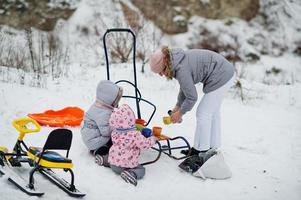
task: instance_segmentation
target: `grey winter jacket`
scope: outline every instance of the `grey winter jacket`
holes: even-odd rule
[[[113,108],[110,106],[118,96],[118,92],[120,88],[117,85],[110,81],[104,80],[99,83],[97,87],[96,96],[97,100],[108,106],[98,106],[97,102],[93,103],[89,109],[85,113],[83,121],[84,121],[81,131],[82,140],[89,150],[96,150],[104,145],[110,140],[112,131],[109,125],[109,119],[111,115]]]
[[[222,86],[226,83],[233,77],[234,73],[234,66],[221,55],[212,51],[199,49],[193,49],[185,51],[181,49],[171,49],[170,53],[171,57],[171,61],[173,70],[173,77],[178,80],[180,86],[180,90],[178,96],[177,104],[176,105],[180,107],[181,113],[184,114],[192,109],[197,100],[198,96],[195,85],[200,82],[203,83],[203,92],[208,93],[217,89]]]

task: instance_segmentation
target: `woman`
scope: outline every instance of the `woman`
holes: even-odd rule
[[[176,105],[172,111],[171,118],[173,123],[181,123],[182,119],[182,116],[192,109],[196,102],[198,97],[197,90],[195,86],[199,82],[203,83],[203,92],[205,93],[197,108],[196,115],[196,126],[194,140],[194,144],[190,151],[182,151],[183,154],[194,155],[207,151],[211,148],[219,148],[221,145],[221,123],[220,116],[221,104],[224,96],[229,89],[233,84],[235,79],[234,66],[222,56],[212,51],[199,49],[184,50],[180,49],[169,49],[168,47],[164,47],[149,56],[150,67],[153,72],[166,77],[170,80],[174,78],[178,80],[180,87]]]

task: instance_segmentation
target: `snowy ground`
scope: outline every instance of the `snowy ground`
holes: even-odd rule
[[[138,187],[127,184],[109,169],[97,166],[81,141],[80,128],[71,128],[74,135],[70,155],[75,165],[75,183],[81,191],[87,193],[85,199],[91,200],[102,199],[140,199],[232,199],[267,199],[285,199],[296,200],[301,198],[301,126],[300,122],[301,110],[301,83],[290,85],[264,85],[257,82],[245,81],[247,89],[246,95],[247,99],[243,104],[232,89],[224,101],[222,111],[223,128],[222,139],[223,144],[222,152],[233,173],[233,178],[226,180],[202,180],[180,171],[178,167],[179,161],[173,160],[163,154],[157,163],[146,166],[146,176],[138,182]],[[0,125],[1,129],[0,145],[6,146],[11,149],[17,137],[17,133],[11,125],[13,119],[24,117],[29,113],[40,112],[49,109],[60,109],[66,106],[78,106],[86,110],[94,100],[96,83],[101,79],[106,79],[104,67],[94,68],[80,68],[74,65],[71,76],[67,79],[61,80],[59,85],[49,81],[46,89],[41,89],[1,82],[0,87]],[[138,72],[138,85],[143,97],[156,105],[158,110],[150,126],[157,125],[162,126],[164,134],[171,136],[183,135],[192,145],[195,124],[194,115],[195,109],[184,116],[183,124],[177,125],[163,126],[162,117],[174,105],[178,86],[176,81],[167,81],[146,71],[145,75]],[[63,192],[37,174],[36,179],[36,186],[47,193],[41,199],[72,199]],[[0,185],[0,199],[39,199],[35,197],[28,197],[1,178]],[[30,146],[42,146],[51,128],[44,127],[40,133],[28,135],[25,139]],[[129,79],[133,76],[131,66],[120,66],[117,71],[112,70],[111,80]],[[141,160],[147,160],[155,156],[155,151],[144,151]],[[202,85],[198,85],[199,91]]]
[[[138,182],[137,187],[127,184],[109,169],[97,166],[80,139],[80,128],[72,128],[73,134],[73,142],[70,155],[74,162],[75,184],[83,192],[87,194],[84,199],[90,200],[107,199],[113,200],[128,199],[134,200],[153,199],[209,199],[280,200],[284,199],[295,200],[301,199],[301,85],[301,58],[293,55],[286,55],[275,58],[266,55],[261,57],[259,62],[252,64],[241,63],[238,67],[238,72],[243,85],[245,101],[243,103],[233,88],[225,99],[222,108],[222,152],[233,173],[233,178],[226,180],[202,180],[180,171],[177,166],[180,161],[173,160],[163,154],[157,163],[146,166],[146,176]],[[13,69],[0,71],[0,146],[6,146],[11,150],[17,138],[17,131],[10,125],[14,119],[26,117],[27,113],[35,113],[50,109],[57,110],[67,106],[78,106],[85,110],[91,105],[95,97],[95,88],[99,80],[106,79],[105,66],[100,66],[103,50],[99,43],[99,35],[91,38],[81,38],[77,27],[97,27],[101,33],[107,28],[102,25],[102,20],[110,27],[114,25],[114,20],[120,16],[120,8],[114,6],[114,1],[96,0],[85,0],[80,3],[79,7],[60,34],[64,43],[70,43],[71,49],[71,61],[81,64],[71,66],[69,78],[52,81],[47,79],[41,85],[47,87],[41,89],[27,86],[32,80],[26,74],[25,85],[4,82],[14,82],[23,72],[15,73]],[[185,115],[183,123],[179,125],[164,126],[162,122],[162,116],[166,115],[166,111],[174,106],[177,94],[178,85],[175,80],[169,82],[158,76],[152,75],[147,68],[145,74],[138,73],[138,86],[144,98],[154,103],[157,107],[157,111],[149,127],[158,125],[163,127],[163,133],[171,137],[182,135],[193,145],[195,121],[194,117],[195,109]],[[298,34],[294,31],[299,25],[295,17],[301,18],[297,11],[291,13],[293,20],[289,17],[279,18],[285,20],[280,29],[271,33],[262,30],[261,26],[250,27],[245,23],[238,23],[229,28],[221,27],[234,33],[244,42],[249,38],[253,38],[253,32],[262,32],[265,37],[262,45],[266,47],[273,38],[279,39],[277,33],[285,34],[284,41],[290,48],[294,47],[290,40],[297,40]],[[36,174],[36,186],[47,193],[40,199],[72,199],[42,177]],[[0,178],[0,200],[39,199],[35,197],[29,197]],[[30,146],[43,146],[46,138],[52,128],[43,127],[40,133],[27,135],[25,141]],[[115,81],[122,79],[131,80],[133,72],[131,66],[112,66],[111,79]],[[186,47],[190,33],[168,37],[166,43],[172,46]],[[197,23],[190,26],[192,32],[197,31],[198,22],[209,27],[219,33],[219,26],[214,26],[215,22],[208,22],[203,24],[203,20],[197,19]],[[150,160],[156,156],[155,151],[149,150],[143,153],[141,161]],[[279,75],[267,74],[273,67],[282,71]],[[301,7],[297,3],[289,8],[289,12]],[[22,175],[27,178],[26,169],[21,168]],[[149,109],[146,105],[142,105],[142,110]],[[201,84],[197,88],[201,92]],[[148,29],[148,34],[153,29]]]

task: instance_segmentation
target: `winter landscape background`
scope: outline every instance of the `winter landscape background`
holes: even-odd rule
[[[301,198],[301,82],[301,3],[296,0],[259,0],[260,7],[256,16],[248,20],[235,17],[216,19],[193,16],[177,15],[173,17],[174,23],[187,24],[187,30],[174,34],[166,33],[157,26],[155,21],[151,21],[135,6],[137,1],[73,0],[65,1],[53,0],[48,3],[49,7],[63,8],[67,5],[74,10],[68,19],[59,19],[55,24],[52,31],[43,30],[43,27],[34,28],[18,28],[8,25],[0,25],[0,146],[6,146],[11,150],[17,138],[17,131],[10,125],[14,119],[26,117],[30,113],[37,113],[52,109],[57,110],[69,106],[77,106],[86,111],[95,99],[95,91],[97,83],[106,77],[106,71],[102,38],[107,28],[125,27],[133,29],[137,37],[137,72],[138,86],[144,98],[154,103],[157,107],[157,111],[149,126],[162,126],[164,134],[171,136],[184,136],[192,145],[195,125],[195,108],[184,116],[182,124],[165,126],[162,122],[162,116],[175,105],[178,87],[177,81],[168,81],[150,72],[147,61],[148,54],[163,45],[186,48],[208,48],[218,51],[234,63],[237,71],[237,81],[224,100],[222,110],[222,152],[233,173],[233,178],[225,180],[202,180],[180,171],[177,166],[180,162],[163,155],[156,163],[146,166],[146,174],[136,187],[126,183],[109,169],[97,166],[80,139],[80,127],[72,128],[73,140],[70,155],[74,163],[75,183],[79,190],[87,194],[84,199],[178,199],[289,199],[296,200]],[[130,51],[132,38],[125,34],[112,34],[108,39],[110,54],[110,66],[111,80],[116,81],[123,79],[133,81],[132,55]],[[36,173],[36,186],[46,194],[41,199],[73,199]],[[0,199],[10,200],[21,199],[39,199],[35,197],[29,197],[1,178],[0,185]],[[53,128],[43,127],[40,133],[30,134],[24,139],[29,146],[43,146],[48,134]],[[17,1],[1,1],[0,18],[7,14],[4,8],[11,6],[8,2],[23,8],[30,7],[30,1]],[[156,152],[148,150],[142,154],[141,161],[150,160],[156,156]],[[143,116],[148,117],[149,107],[142,105]],[[27,168],[18,169],[20,175],[27,177]],[[203,0],[198,2],[207,5],[216,1]],[[126,93],[131,94],[132,90],[124,85]],[[198,91],[202,90],[202,84],[197,84]],[[121,102],[134,103],[123,98]],[[204,95],[199,92],[199,99]]]

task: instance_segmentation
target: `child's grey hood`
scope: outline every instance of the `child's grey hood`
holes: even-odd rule
[[[118,94],[119,88],[116,84],[108,80],[104,80],[100,82],[99,83],[97,87],[96,96],[96,98],[99,100],[109,105],[113,105],[112,104],[116,98]]]
[[[174,48],[176,49],[171,49],[170,53],[172,66],[173,68],[173,76],[175,77],[176,75],[176,71],[179,66],[179,65],[185,56],[185,54],[184,50],[179,48]]]

